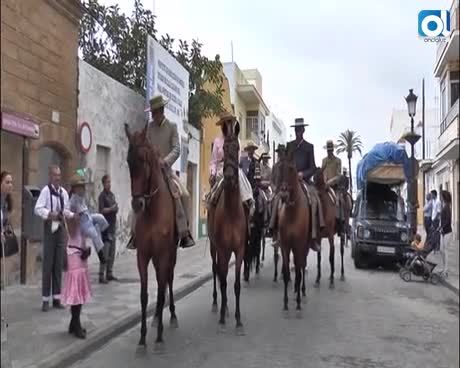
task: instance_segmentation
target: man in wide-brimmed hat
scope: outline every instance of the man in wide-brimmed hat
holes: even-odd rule
[[[314,154],[314,146],[303,138],[305,127],[309,125],[305,123],[303,118],[296,118],[295,122],[292,126],[295,130],[296,139],[287,144],[287,152],[292,155],[297,169],[299,179],[304,183],[303,188],[312,208],[312,213],[315,214],[312,218],[312,249],[316,251],[320,251],[320,245],[321,241],[320,234],[320,229],[324,227],[324,220],[320,198],[315,188],[311,185],[310,180],[316,169]],[[277,211],[274,210],[270,226],[273,234],[277,216]],[[274,208],[279,208],[276,204]],[[318,220],[319,222],[319,230],[318,228]]]
[[[254,154],[259,147],[251,140],[246,143],[244,150],[247,154],[247,156],[241,158],[240,162],[240,166],[244,173],[248,179],[253,189],[255,184],[254,177],[256,161]]]
[[[196,245],[189,230],[189,218],[187,212],[189,208],[189,195],[186,189],[171,169],[173,164],[180,157],[180,144],[177,125],[169,121],[165,116],[164,109],[168,102],[160,94],[152,98],[149,102],[150,108],[146,110],[151,112],[152,119],[149,123],[147,130],[147,137],[150,143],[159,150],[162,160],[163,172],[165,173],[167,182],[172,192],[179,192],[180,196],[173,196],[175,203],[176,225],[178,233],[180,237],[180,247],[187,248]],[[134,249],[133,236],[128,244],[128,248]],[[133,226],[135,221],[135,217],[133,217]]]
[[[279,178],[279,168],[281,161],[284,157],[286,153],[286,146],[283,144],[278,144],[278,145],[275,151],[277,154],[277,161],[273,166],[271,180],[271,185],[273,193],[276,193],[277,191],[278,182]]]
[[[335,189],[338,181],[341,175],[342,163],[340,159],[334,155],[335,146],[333,140],[328,140],[325,147],[324,147],[327,151],[327,157],[324,158],[322,162],[322,168],[324,171],[324,175],[326,183],[334,189]]]
[[[264,190],[268,195],[267,190],[270,186],[271,182],[272,170],[269,165],[268,163],[271,158],[271,156],[267,153],[265,152],[261,154],[260,161],[261,180],[261,184],[264,188]]]

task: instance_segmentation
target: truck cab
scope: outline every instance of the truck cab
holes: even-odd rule
[[[352,252],[352,256],[356,268],[362,268],[371,263],[382,261],[387,262],[397,262],[403,256],[404,248],[409,245],[409,225],[407,222],[404,207],[404,202],[396,190],[388,185],[371,183],[358,193],[352,215],[352,232],[351,236]]]

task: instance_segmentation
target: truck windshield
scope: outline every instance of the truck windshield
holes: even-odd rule
[[[374,200],[368,200],[366,208],[366,219],[375,219],[397,221],[404,221],[404,212],[402,208],[398,208],[398,204],[396,201]]]

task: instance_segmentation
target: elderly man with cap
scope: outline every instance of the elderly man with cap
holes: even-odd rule
[[[299,179],[306,185],[301,185],[307,197],[312,208],[312,236],[313,241],[312,245],[312,249],[316,251],[320,250],[321,237],[320,236],[319,230],[324,227],[324,220],[320,198],[314,187],[309,183],[317,168],[315,163],[314,152],[314,146],[303,138],[305,127],[309,124],[305,124],[303,118],[297,118],[294,125],[290,127],[295,128],[296,139],[288,143],[287,148],[288,154],[292,155],[297,169]],[[270,226],[273,231],[276,223],[277,211],[274,211]],[[319,216],[319,229],[317,222]]]
[[[146,110],[151,112],[152,119],[149,123],[147,130],[147,138],[152,145],[158,149],[162,158],[161,165],[171,192],[175,192],[179,191],[180,196],[173,196],[175,204],[176,225],[178,233],[180,237],[180,247],[184,248],[193,247],[195,243],[189,231],[189,224],[187,211],[189,208],[189,194],[172,171],[172,166],[180,155],[180,146],[179,137],[176,124],[169,121],[165,116],[164,111],[165,107],[168,102],[160,95],[156,95],[150,101],[150,108]],[[128,248],[134,249],[133,236],[128,244]],[[135,222],[135,218],[133,213],[133,222]]]
[[[246,151],[247,155],[246,157],[242,157],[240,161],[240,166],[244,173],[248,179],[253,189],[255,188],[255,181],[254,179],[256,163],[256,158],[253,156],[258,147],[253,141],[249,141],[245,146],[244,151]]]
[[[221,134],[215,138],[212,147],[212,153],[209,167],[210,175],[209,182],[211,186],[211,191],[207,196],[208,200],[208,204],[216,204],[223,187],[221,184],[223,180],[224,145],[225,137]],[[241,197],[243,203],[246,207],[250,215],[252,215],[254,208],[253,192],[250,184],[246,176],[240,166],[239,173],[239,184]],[[222,112],[219,117],[219,119],[216,123],[217,126],[221,126],[224,122],[237,120],[230,112]]]

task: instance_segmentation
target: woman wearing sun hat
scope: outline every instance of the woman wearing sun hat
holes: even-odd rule
[[[217,190],[217,188],[222,180],[223,175],[224,145],[224,137],[222,133],[217,137],[215,138],[213,142],[211,159],[209,167],[210,175],[209,181],[211,186],[211,197]],[[252,214],[254,205],[253,200],[252,188],[246,176],[240,168],[239,171],[239,181],[240,191],[243,203],[250,209],[250,213]],[[229,121],[235,121],[236,119],[230,112],[224,112],[219,115],[219,119],[216,123],[216,125],[222,127],[223,123]]]

